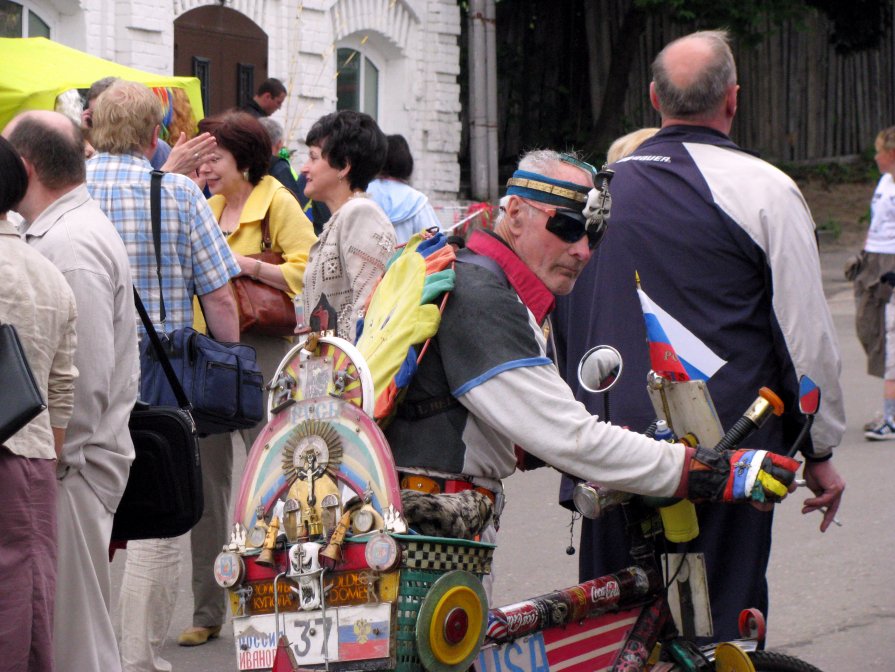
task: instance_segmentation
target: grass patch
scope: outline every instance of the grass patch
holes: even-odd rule
[[[830,218],[816,224],[818,233],[834,240],[837,240],[840,236],[842,232],[842,224],[837,220]]]

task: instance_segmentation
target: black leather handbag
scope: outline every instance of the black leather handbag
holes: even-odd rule
[[[29,364],[15,327],[11,324],[0,323],[0,446],[47,407]]]
[[[157,334],[135,289],[135,301],[148,336],[176,398],[178,406],[153,406],[139,400],[131,414],[129,426],[135,449],[135,457],[125,491],[114,518],[112,534],[113,541],[174,537],[186,533],[199,521],[203,512],[202,476],[196,425],[191,414],[191,405],[173,369]]]

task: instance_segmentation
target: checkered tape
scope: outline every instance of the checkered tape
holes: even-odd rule
[[[403,566],[409,568],[443,572],[455,570],[463,570],[479,576],[490,573],[493,553],[494,548],[486,547],[476,547],[436,543],[411,543],[406,544],[403,560]]]

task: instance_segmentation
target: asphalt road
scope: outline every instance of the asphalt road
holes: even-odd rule
[[[884,496],[895,443],[870,443],[863,439],[861,427],[881,406],[881,382],[866,375],[864,355],[854,335],[851,288],[840,276],[847,250],[832,248],[821,252],[825,287],[838,332],[843,360],[842,378],[849,427],[834,459],[848,486],[839,517],[844,525],[819,534],[820,514],[800,515],[800,502],[806,496],[799,491],[776,509],[775,544],[768,576],[771,590],[768,647],[801,657],[827,672],[884,672],[895,668],[895,507]],[[565,554],[570,541],[570,514],[555,504],[559,476],[550,469],[514,475],[506,484],[508,497],[495,563],[499,576],[494,591],[494,603],[502,604],[577,583],[577,557]],[[232,629],[228,623],[219,639],[197,648],[178,647],[174,641],[181,630],[190,625],[189,544],[183,539],[184,564],[179,581],[179,598],[168,641],[161,654],[179,672],[224,672],[237,669]],[[112,565],[116,595],[124,559],[120,552]],[[576,545],[579,528],[575,525],[573,535]]]

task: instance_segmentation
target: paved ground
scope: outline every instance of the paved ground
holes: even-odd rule
[[[860,427],[880,406],[881,384],[864,373],[864,356],[854,336],[850,286],[841,278],[842,264],[848,250],[833,247],[822,251],[822,262],[828,299],[835,319],[843,357],[843,379],[849,428],[835,460],[849,484],[840,517],[844,524],[822,535],[818,532],[819,514],[800,515],[801,492],[778,508],[774,549],[769,576],[772,600],[769,646],[808,660],[826,672],[881,672],[895,669],[895,537],[895,507],[884,495],[895,443],[871,444],[862,438]],[[502,604],[577,582],[577,557],[564,553],[570,541],[570,515],[555,504],[559,476],[547,468],[512,477],[507,484],[509,504],[502,523],[501,544],[495,560],[501,576],[495,588],[495,603]],[[232,630],[228,624],[219,640],[194,649],[184,649],[169,641],[162,653],[177,671],[222,672],[236,669]],[[189,569],[186,562],[179,582],[180,597],[171,630],[172,638],[190,623]],[[115,578],[120,576],[123,554],[114,561]],[[188,558],[189,547],[184,539],[184,555]],[[578,525],[573,535],[577,544]]]

